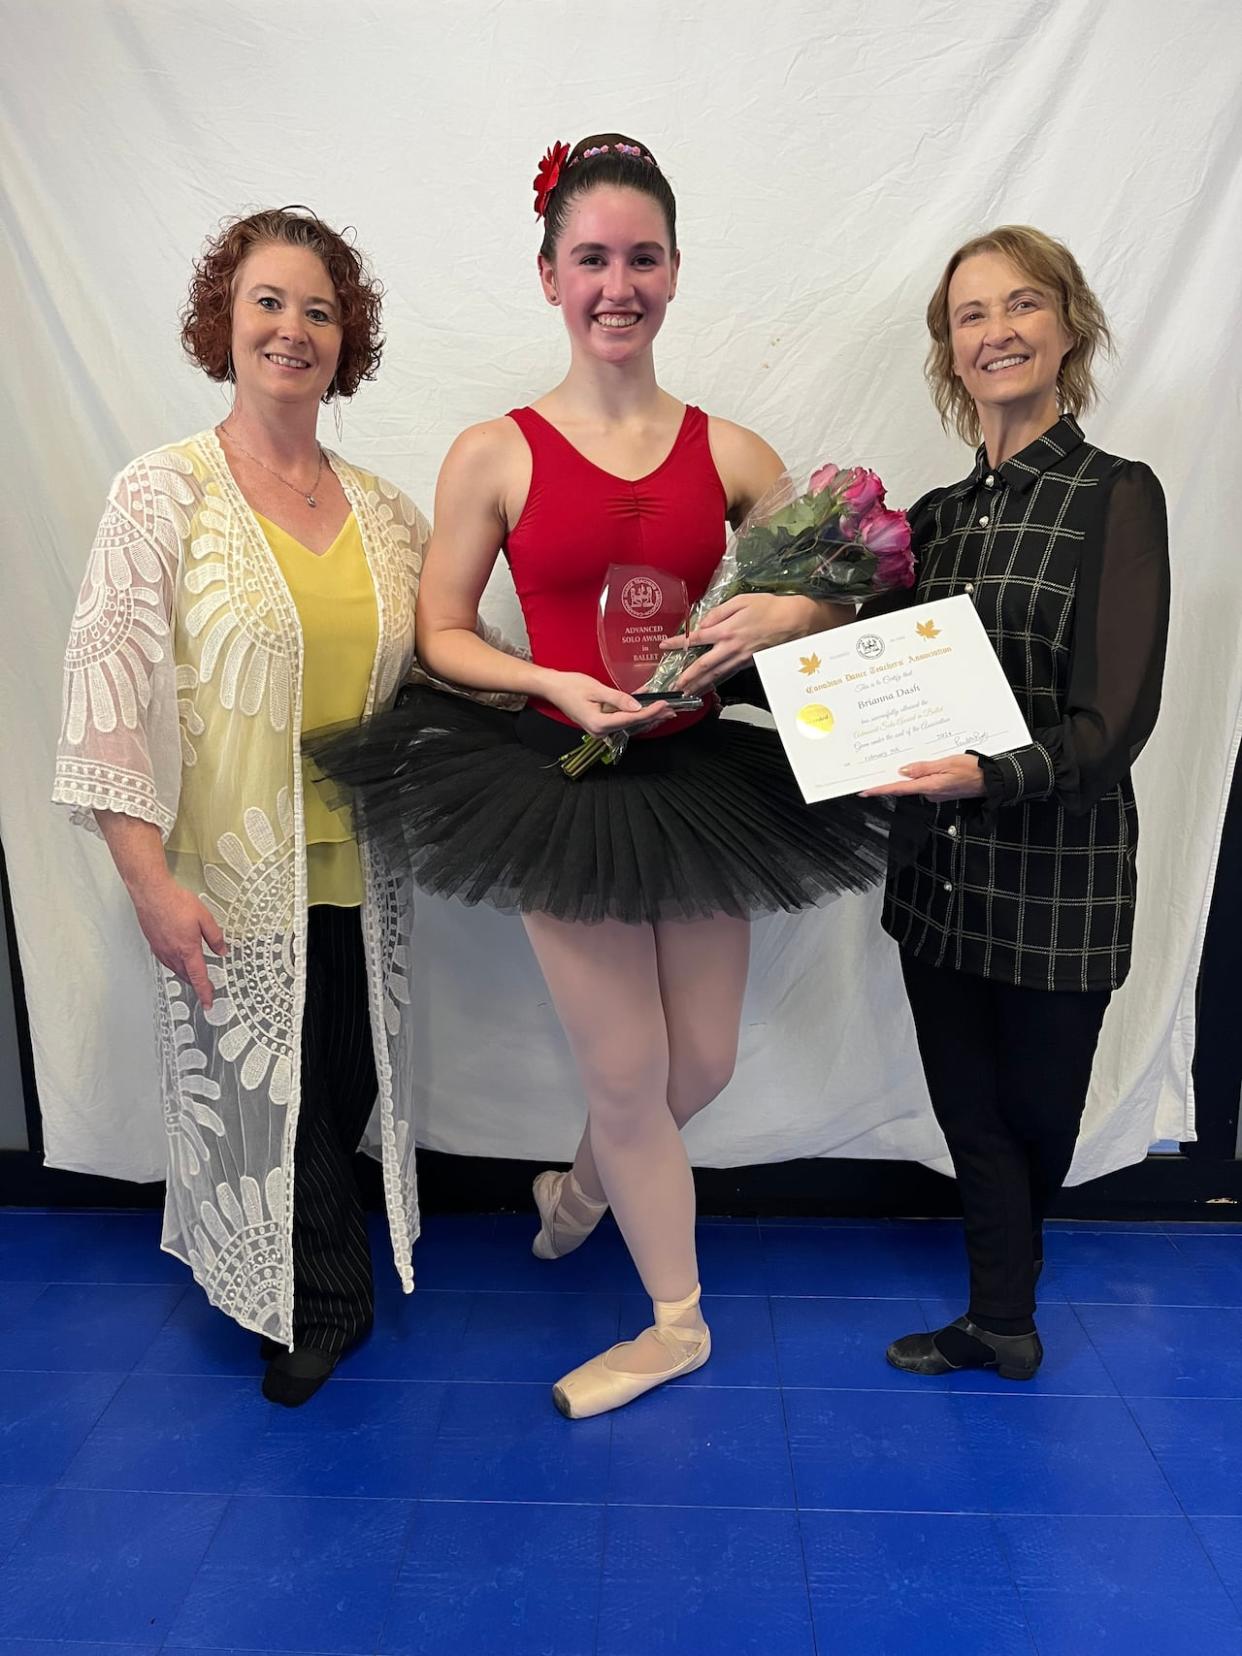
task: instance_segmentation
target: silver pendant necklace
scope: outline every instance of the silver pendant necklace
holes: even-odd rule
[[[227,428],[224,422],[215,428],[219,437],[227,437],[230,443],[249,459],[273,476],[284,485],[300,495],[309,507],[316,508],[318,504],[316,496],[324,465],[324,452],[321,446],[317,444],[318,458],[318,468],[310,492],[291,482],[250,452]]]

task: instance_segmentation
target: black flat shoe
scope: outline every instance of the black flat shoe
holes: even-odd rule
[[[1038,1333],[1003,1336],[984,1331],[964,1315],[948,1326],[987,1350],[977,1360],[951,1361],[937,1344],[938,1334],[945,1332],[911,1334],[891,1343],[886,1352],[887,1361],[897,1369],[914,1374],[932,1376],[948,1374],[970,1368],[995,1369],[999,1376],[1008,1380],[1023,1381],[1034,1379],[1044,1356]]]
[[[291,1408],[302,1406],[320,1389],[336,1368],[337,1358],[309,1347],[296,1348],[291,1352],[279,1346],[276,1353],[269,1361],[262,1384],[263,1395],[270,1401]]]

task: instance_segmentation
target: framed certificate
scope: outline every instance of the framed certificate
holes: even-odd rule
[[[986,632],[968,595],[958,595],[812,635],[756,653],[755,659],[775,722],[803,796],[809,804],[898,780],[900,766],[975,749],[990,755],[1028,744],[1032,739]]]

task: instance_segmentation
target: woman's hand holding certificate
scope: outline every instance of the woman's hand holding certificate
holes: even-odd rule
[[[905,780],[860,790],[862,797],[916,794],[937,801],[982,797],[986,791],[978,758],[973,754],[961,753],[930,761],[912,763],[901,767],[900,774]]]
[[[852,793],[918,793],[941,799],[973,797],[983,792],[977,762],[966,749],[997,753],[1030,743],[1027,727],[970,597],[959,595],[814,635],[758,653],[755,658],[776,724],[801,790],[808,803]]]

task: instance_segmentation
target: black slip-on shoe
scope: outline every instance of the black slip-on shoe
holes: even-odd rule
[[[291,1408],[302,1406],[320,1389],[335,1369],[338,1358],[308,1347],[296,1348],[291,1352],[281,1347],[268,1363],[262,1384],[263,1395],[270,1401]]]
[[[996,1335],[980,1328],[967,1317],[962,1316],[949,1325],[987,1349],[977,1360],[951,1361],[936,1342],[943,1330],[908,1335],[892,1343],[886,1351],[887,1362],[897,1369],[914,1374],[932,1376],[948,1374],[970,1368],[995,1369],[999,1376],[1008,1380],[1025,1381],[1035,1378],[1043,1358],[1043,1347],[1037,1332],[1018,1335]]]

